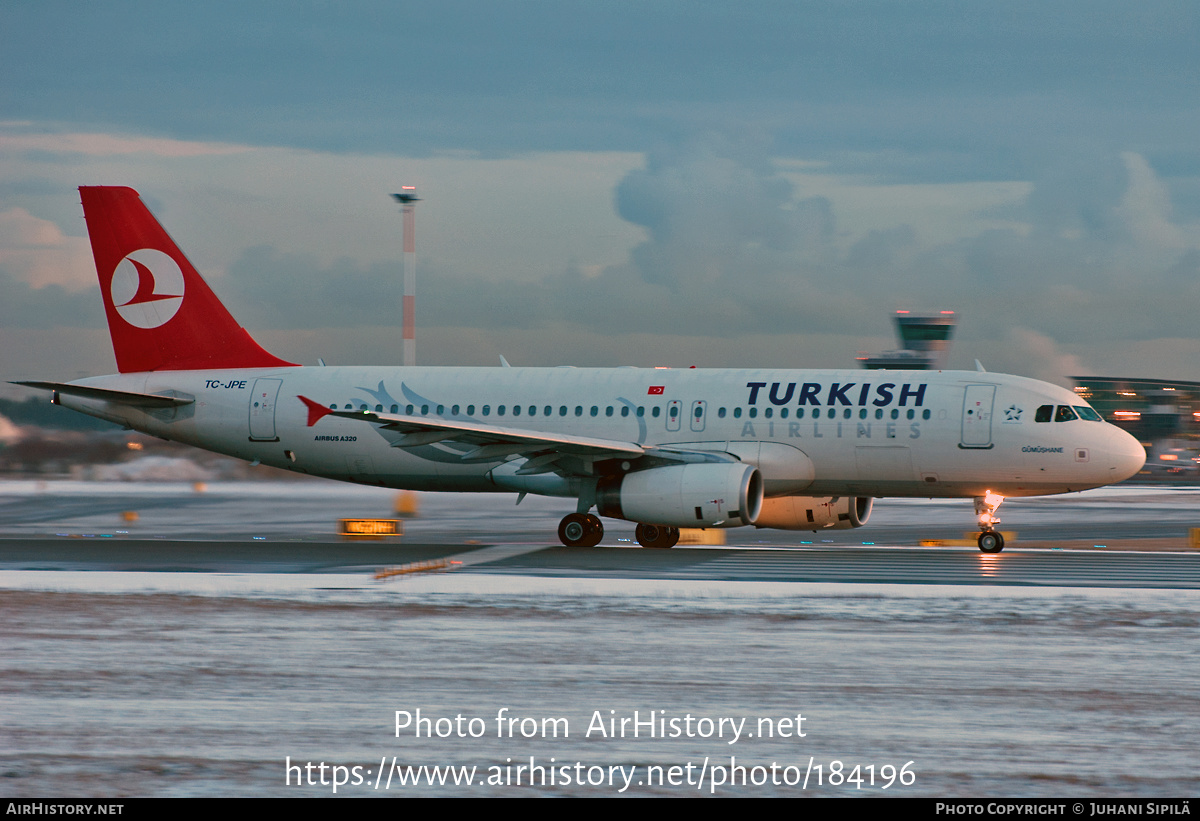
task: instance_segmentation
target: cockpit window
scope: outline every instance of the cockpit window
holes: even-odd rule
[[[1043,423],[1044,422],[1049,422],[1052,420],[1053,412],[1053,405],[1043,405],[1038,408],[1035,415],[1035,422]]]
[[[1063,422],[1077,419],[1077,416],[1070,406],[1058,406],[1055,417],[1055,422]]]
[[[1092,408],[1085,406],[1074,406],[1074,410],[1076,411],[1080,418],[1089,421],[1103,421],[1102,417]]]

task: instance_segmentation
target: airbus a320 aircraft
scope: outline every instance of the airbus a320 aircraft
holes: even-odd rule
[[[1068,390],[1029,378],[980,372],[790,370],[393,367],[301,367],[266,352],[241,328],[131,188],[81,187],[81,195],[119,373],[67,383],[20,382],[52,391],[52,402],[156,436],[294,471],[366,484],[418,490],[531,493],[576,500],[574,512],[562,518],[557,535],[567,546],[595,546],[604,534],[600,516],[636,522],[636,538],[644,547],[672,547],[682,527],[759,527],[805,531],[865,525],[875,496],[973,498],[981,550],[995,553],[1004,547],[995,512],[1005,497],[1057,494],[1117,483],[1137,473],[1146,459],[1143,447]]]

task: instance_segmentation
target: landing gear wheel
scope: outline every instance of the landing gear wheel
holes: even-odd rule
[[[648,548],[672,548],[679,542],[680,533],[678,528],[644,524],[638,524],[635,530],[635,537],[642,546]]]
[[[593,514],[586,514],[588,529],[588,534],[583,546],[592,547],[597,546],[603,538],[604,530],[602,522],[599,517]]]
[[[558,533],[561,542],[568,547],[589,547],[597,545],[603,537],[603,527],[598,517],[588,514],[574,513],[564,517],[559,524]]]
[[[999,532],[991,531],[982,531],[978,538],[978,546],[980,550],[985,553],[998,553],[1004,548],[1004,541],[1003,537]]]

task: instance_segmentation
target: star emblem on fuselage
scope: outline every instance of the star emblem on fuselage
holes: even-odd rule
[[[1004,410],[1005,418],[1005,422],[1017,422],[1021,421],[1021,414],[1023,413],[1023,409],[1019,408],[1014,404]]]

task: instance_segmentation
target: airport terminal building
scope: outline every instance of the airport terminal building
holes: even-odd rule
[[[1147,462],[1141,478],[1183,479],[1200,477],[1200,383],[1181,381],[1140,378],[1122,378],[1099,376],[1072,376],[1076,393],[1090,404],[1107,420],[1121,427],[1139,439],[1147,449]]]

